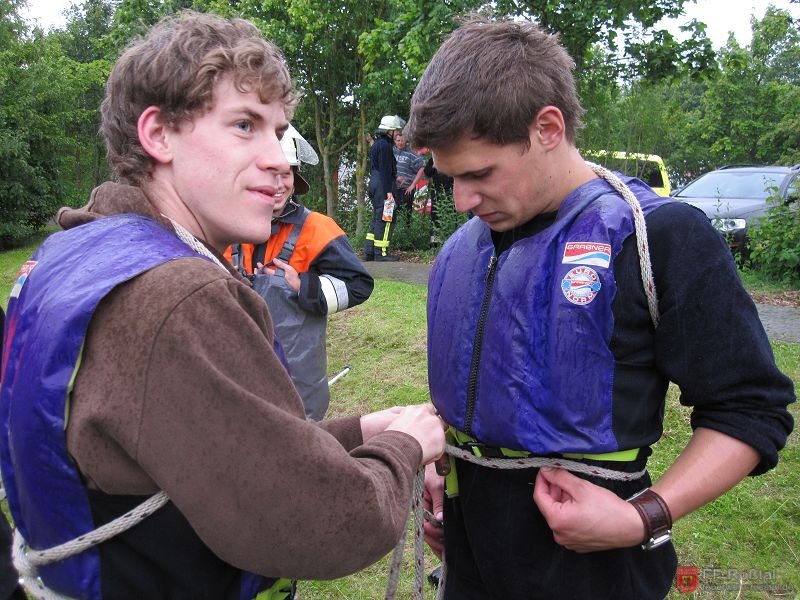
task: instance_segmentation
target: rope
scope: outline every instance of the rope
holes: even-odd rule
[[[424,588],[425,567],[424,562],[424,532],[423,528],[424,514],[424,504],[423,500],[424,486],[424,467],[418,471],[414,484],[413,507],[414,526],[415,524],[414,537],[415,579],[415,593],[417,598],[423,598]]]
[[[385,600],[394,600],[396,597],[408,530],[412,517],[414,525],[414,558],[415,564],[414,599],[421,600],[424,596],[424,538],[423,523],[424,519],[429,520],[433,518],[429,512],[424,510],[423,498],[425,470],[422,466],[415,475],[410,508],[401,537],[394,549],[391,558],[385,596]]]
[[[616,192],[620,194],[633,211],[634,223],[642,280],[648,304],[650,314],[654,327],[658,327],[659,319],[658,300],[653,275],[650,257],[645,220],[640,204],[630,188],[621,181],[617,176],[607,169],[594,163],[586,161],[587,165],[600,177],[609,183]]]
[[[38,576],[39,567],[70,558],[127,530],[139,523],[166,504],[170,499],[164,491],[155,494],[133,509],[110,522],[96,529],[55,547],[44,550],[30,550],[17,527],[14,533],[14,540],[12,550],[13,561],[27,590],[35,593],[43,600],[65,598],[46,587]]]
[[[632,481],[640,478],[646,473],[646,469],[631,473],[604,468],[572,460],[561,458],[533,457],[505,458],[476,457],[473,453],[451,445],[446,445],[446,453],[468,462],[489,468],[498,469],[523,469],[547,467],[559,468],[608,480],[623,481]]]
[[[206,246],[181,225],[176,221],[161,213],[166,218],[171,222],[176,234],[181,240],[192,248],[196,252],[210,259],[221,268],[227,272],[228,270],[214,254],[210,252]]]
[[[390,561],[389,571],[385,596],[385,600],[394,600],[395,598],[399,583],[399,576],[404,552],[407,533],[411,513],[409,510],[405,523],[401,537],[394,549]]]
[[[415,567],[414,600],[424,599],[424,540],[423,521],[436,522],[435,516],[423,508],[424,474],[424,467],[416,473],[411,502],[411,506],[401,538],[393,551],[390,563],[385,600],[394,600],[396,596],[409,523],[413,515],[414,529],[414,563]],[[608,480],[621,481],[632,481],[645,476],[646,469],[633,472],[624,472],[600,467],[564,458],[532,457],[497,458],[476,456],[471,452],[447,443],[444,453],[486,468],[511,470],[550,467],[563,469]],[[436,596],[437,600],[443,598],[446,579],[446,563],[443,556],[441,574]]]

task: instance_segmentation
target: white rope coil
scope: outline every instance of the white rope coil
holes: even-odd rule
[[[15,530],[12,551],[13,562],[19,573],[24,587],[29,591],[36,594],[43,600],[60,599],[64,597],[47,588],[38,576],[39,567],[70,558],[127,530],[139,523],[166,504],[170,498],[162,490],[133,509],[110,522],[96,529],[62,544],[45,550],[31,550],[18,529]]]
[[[654,327],[658,327],[659,319],[658,300],[654,280],[650,256],[644,215],[638,200],[628,186],[623,183],[616,175],[606,168],[586,160],[587,165],[600,177],[609,183],[623,198],[632,210],[642,279],[647,300],[650,314]]]

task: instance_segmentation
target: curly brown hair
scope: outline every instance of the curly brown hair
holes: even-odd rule
[[[177,125],[212,108],[214,86],[221,76],[230,75],[237,90],[246,93],[255,91],[263,103],[279,100],[284,102],[287,119],[291,118],[298,98],[282,54],[276,45],[264,39],[254,24],[241,19],[225,19],[216,15],[183,11],[160,20],[145,36],[128,47],[116,63],[107,81],[105,97],[101,106],[101,132],[106,144],[109,164],[119,182],[140,186],[149,175],[153,161],[140,144],[137,131],[139,115],[150,106],[158,107],[166,124]]]

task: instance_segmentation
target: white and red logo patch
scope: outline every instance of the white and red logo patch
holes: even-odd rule
[[[39,262],[30,260],[24,263],[19,271],[17,279],[10,293],[10,298],[17,298],[21,291],[22,287],[26,281],[30,273]]]
[[[591,265],[605,268],[609,268],[611,257],[611,244],[588,242],[568,242],[565,247],[562,264],[580,264]]]
[[[586,305],[592,302],[600,290],[601,286],[600,278],[595,270],[589,267],[583,266],[572,268],[561,281],[561,288],[564,295],[571,303],[578,305]]]

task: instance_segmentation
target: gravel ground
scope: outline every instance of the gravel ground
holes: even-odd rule
[[[781,298],[776,300],[777,304],[773,303],[769,297],[759,296],[756,303],[759,315],[770,340],[795,343],[800,343],[800,307],[790,305],[795,303]],[[398,262],[391,263],[385,262],[368,262],[364,263],[371,274],[376,278],[383,278],[422,284],[427,284],[430,265],[420,263]]]

